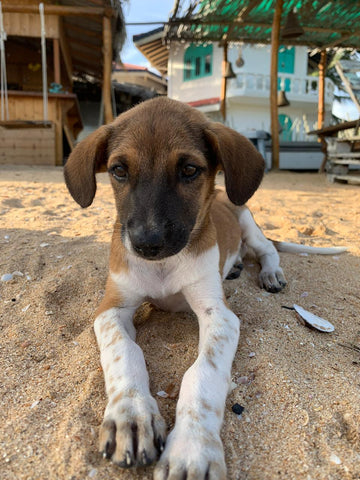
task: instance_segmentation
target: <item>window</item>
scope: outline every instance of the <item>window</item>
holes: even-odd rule
[[[212,58],[211,54],[209,54],[205,56],[205,74],[211,74],[212,68]]]
[[[295,64],[295,48],[293,47],[280,46],[278,54],[278,72],[288,74],[294,74]],[[278,82],[278,90],[283,90],[286,92],[290,92],[291,88],[291,82],[290,78],[285,78],[284,85],[281,85],[281,80],[279,77]]]
[[[185,68],[184,73],[185,80],[187,80],[191,79],[191,62],[190,60],[186,60],[185,64]]]
[[[292,141],[292,126],[293,122],[289,116],[284,114],[281,114],[278,116],[280,129],[281,130],[280,135],[280,140],[283,141],[288,142]]]
[[[195,77],[199,77],[201,74],[201,57],[195,57]]]
[[[212,61],[213,45],[201,45],[191,44],[186,50],[184,56],[184,81],[192,80],[203,77],[212,75]]]

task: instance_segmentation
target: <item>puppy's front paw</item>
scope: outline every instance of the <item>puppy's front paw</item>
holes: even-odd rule
[[[100,429],[100,451],[104,457],[110,459],[116,464],[124,468],[128,468],[132,466],[145,466],[154,462],[163,450],[166,436],[166,425],[158,409],[157,403],[150,395],[145,397],[138,396],[137,394],[124,396],[126,395],[119,393],[110,399],[105,412],[104,420]]]
[[[282,269],[280,267],[273,271],[271,271],[266,269],[262,269],[260,273],[259,278],[260,286],[266,290],[271,293],[277,293],[281,291],[285,287],[287,283]]]
[[[171,433],[168,438],[165,449],[155,469],[154,476],[154,480],[226,480],[226,469],[223,448],[221,440],[219,436],[208,431],[203,430],[199,425],[190,430],[185,430],[181,433],[176,431],[176,427]]]

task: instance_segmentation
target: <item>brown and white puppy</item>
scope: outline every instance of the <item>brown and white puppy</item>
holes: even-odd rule
[[[96,189],[95,173],[105,166],[109,173],[115,197],[117,218],[112,239],[109,275],[104,298],[96,314],[95,331],[100,350],[108,400],[100,433],[100,449],[106,457],[122,467],[149,465],[161,455],[154,474],[156,480],[219,480],[227,478],[220,432],[233,359],[238,344],[239,320],[229,309],[224,299],[222,281],[241,260],[242,248],[246,245],[254,250],[261,264],[260,284],[271,292],[280,291],[286,283],[276,249],[256,225],[250,212],[244,205],[258,187],[263,175],[264,161],[253,145],[244,137],[223,125],[208,121],[205,116],[187,105],[165,98],[158,98],[143,103],[121,115],[112,123],[102,127],[76,146],[65,166],[66,183],[74,199],[84,208],[92,203]],[[191,310],[197,315],[200,329],[198,358],[184,375],[177,405],[175,426],[166,441],[166,428],[155,400],[150,393],[148,376],[142,351],[135,341],[135,330],[132,320],[135,311],[145,300],[170,311]],[[224,170],[226,191],[214,190],[215,176],[219,169]]]

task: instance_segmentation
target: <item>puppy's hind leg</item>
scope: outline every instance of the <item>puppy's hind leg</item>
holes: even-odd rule
[[[239,255],[236,259],[235,263],[226,277],[227,280],[231,280],[235,279],[239,277],[243,269],[243,265],[242,258],[239,253]]]
[[[256,223],[251,213],[247,207],[240,207],[238,216],[240,225],[242,232],[243,240],[247,246],[253,249],[261,265],[261,269],[259,277],[260,286],[268,291],[272,293],[276,293],[282,290],[287,283],[283,272],[280,266],[280,261],[278,253],[272,242],[266,238]]]

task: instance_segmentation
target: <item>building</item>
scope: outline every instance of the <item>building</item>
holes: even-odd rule
[[[279,62],[278,91],[284,91],[290,105],[279,109],[279,123],[281,128],[280,141],[280,168],[318,169],[323,157],[320,146],[313,137],[307,135],[307,131],[317,129],[318,77],[313,75],[306,47],[283,47],[279,47]],[[159,58],[159,51],[168,51],[168,97],[188,103],[197,108],[214,120],[223,121],[220,111],[220,103],[222,76],[223,48],[214,43],[202,44],[171,42],[169,51],[160,40],[163,33],[158,29],[153,32],[149,32],[148,37],[154,46],[157,39],[157,51],[149,49],[143,35],[141,44],[134,43],[156,68],[156,58]],[[231,44],[228,50],[228,59],[235,77],[228,79],[226,96],[227,112],[225,124],[253,139],[259,136],[265,138],[264,132],[270,132],[270,45],[243,45]],[[334,90],[332,80],[325,78],[325,124],[330,122]],[[272,161],[268,151],[267,155],[268,167]],[[296,160],[294,153],[296,147]]]
[[[110,0],[96,0],[96,6],[86,4],[81,0],[45,0],[41,12],[38,0],[22,0],[17,3],[10,0],[2,0],[1,7],[4,28],[0,31],[1,74],[0,163],[62,165],[87,121],[95,123],[91,127],[98,127],[100,105],[104,106],[106,122],[112,120],[111,101],[111,70],[112,60],[117,57],[124,38],[124,25],[120,1],[116,4]]]
[[[166,79],[144,67],[125,63],[123,64],[115,63],[112,74],[112,85],[114,92],[114,98],[116,105],[116,113],[119,114],[144,100],[167,94],[167,83]]]

